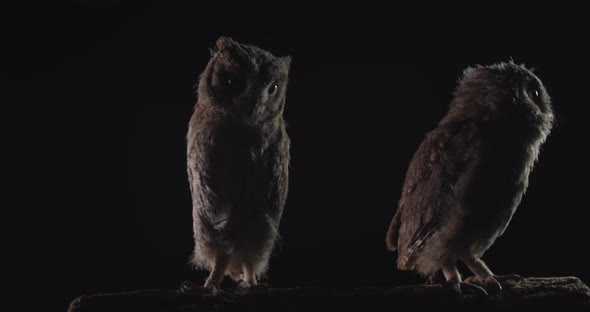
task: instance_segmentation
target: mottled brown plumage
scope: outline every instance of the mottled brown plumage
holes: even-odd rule
[[[195,249],[191,261],[197,268],[211,271],[205,287],[219,287],[223,277],[227,275],[246,286],[256,285],[258,278],[265,274],[271,253],[279,235],[278,229],[288,190],[289,142],[283,115],[290,62],[290,57],[275,57],[270,53],[254,46],[237,43],[231,39],[222,37],[217,42],[208,65],[201,75],[198,87],[198,98],[189,126],[187,138],[187,169],[192,194]]]
[[[456,260],[462,260],[475,275],[473,281],[500,287],[492,273],[480,258],[506,228],[528,186],[528,177],[536,161],[540,148],[552,128],[553,116],[549,97],[540,80],[530,71],[524,67],[511,62],[466,69],[456,91],[448,112],[436,128],[429,133],[419,147],[409,166],[398,207],[389,228],[386,238],[386,244],[391,251],[398,251],[397,267],[402,270],[414,270],[429,277],[441,269],[448,282],[458,287],[461,282],[461,278],[456,268]]]

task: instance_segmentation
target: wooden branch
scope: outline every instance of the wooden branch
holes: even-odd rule
[[[450,288],[437,285],[428,286],[418,285],[395,287],[370,287],[350,289],[332,289],[309,287],[276,289],[278,288],[261,289],[242,294],[222,291],[215,295],[207,291],[185,293],[175,290],[140,290],[122,293],[85,295],[72,300],[68,312],[131,311],[142,311],[146,312],[159,311],[185,312],[196,311],[247,311],[251,310],[280,312],[285,311],[348,310],[367,311],[403,311],[399,308],[406,308],[410,311],[423,308],[469,307],[487,311],[525,310],[550,307],[559,308],[559,312],[574,310],[579,311],[590,311],[590,288],[576,277],[548,277],[546,278],[527,278],[520,280],[510,280],[503,283],[504,288],[501,294],[485,296],[464,294],[459,296],[452,292]]]

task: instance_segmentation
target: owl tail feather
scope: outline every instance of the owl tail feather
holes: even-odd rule
[[[392,220],[387,233],[386,236],[385,242],[386,242],[387,249],[392,252],[397,250],[398,236],[399,236],[400,220],[401,214],[399,210],[399,208]]]

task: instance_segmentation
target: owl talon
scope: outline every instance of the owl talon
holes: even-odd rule
[[[266,293],[268,290],[268,284],[264,283],[260,283],[250,287],[249,292],[252,293]]]
[[[449,288],[453,291],[452,292],[459,296],[469,295],[473,295],[479,297],[487,297],[488,295],[485,289],[476,285],[465,282],[457,283],[452,283],[446,282],[442,285]]]
[[[443,275],[439,272],[438,272],[429,276],[425,283],[425,285],[439,285],[445,282],[444,275]]]
[[[494,275],[494,277],[500,284],[504,288],[510,288],[511,286],[515,286],[521,283],[525,280],[525,278],[519,275],[515,274],[511,274],[509,275]]]
[[[244,281],[240,281],[236,290],[237,293],[242,294],[264,293],[266,293],[268,289],[268,285],[265,283],[261,283],[252,285],[249,283]]]
[[[219,287],[212,285],[204,287],[205,288],[209,290],[209,291],[212,295],[216,295],[220,294],[221,290]]]
[[[481,288],[486,290],[489,292],[496,294],[500,293],[502,290],[502,286],[493,276],[483,277],[471,276],[465,280],[465,283],[470,283],[468,284],[476,285]]]
[[[188,293],[192,292],[198,287],[197,284],[187,280],[188,281],[185,281],[181,284],[179,289],[178,291],[182,293]]]
[[[454,293],[459,296],[462,296],[462,292],[460,286],[460,284],[449,284],[449,286],[453,293]]]
[[[503,284],[503,283],[512,282],[517,282],[515,283],[521,282],[525,280],[525,278],[517,274],[510,274],[508,275],[494,275],[494,278],[499,282]]]
[[[236,288],[236,293],[244,294],[248,293],[249,289],[253,286],[251,284],[247,282],[242,280],[241,282],[240,280]]]
[[[206,295],[207,294],[211,294],[215,295],[218,294],[219,290],[217,287],[213,286],[199,286],[195,283],[190,281],[184,281],[181,285],[179,289],[179,292],[183,293],[198,294]]]
[[[460,283],[460,288],[461,294],[469,294],[474,295],[478,297],[486,297],[488,296],[488,292],[483,288],[479,286],[465,282]]]

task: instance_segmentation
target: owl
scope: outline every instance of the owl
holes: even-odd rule
[[[538,157],[540,149],[551,130],[554,118],[549,96],[539,78],[522,65],[511,62],[467,68],[460,79],[447,113],[434,130],[428,133],[413,157],[407,171],[398,208],[391,222],[386,235],[386,244],[389,250],[398,252],[397,268],[401,270],[411,270],[430,277],[443,272],[446,284],[459,293],[462,289],[478,292],[488,290],[501,291],[502,276],[495,276],[481,259],[484,253],[506,229],[529,184],[529,175]],[[463,282],[456,265],[458,260],[464,263],[474,276]]]
[[[290,56],[278,57],[258,47],[240,43],[226,37],[222,37],[217,40],[210,59],[200,78],[197,91],[198,97],[188,128],[187,139],[187,169],[192,199],[194,251],[189,261],[195,268],[210,271],[204,287],[217,290],[226,275],[244,287],[254,287],[267,270],[270,256],[279,237],[279,226],[288,191],[288,173],[290,157],[290,142],[283,117],[288,79],[291,60]]]

